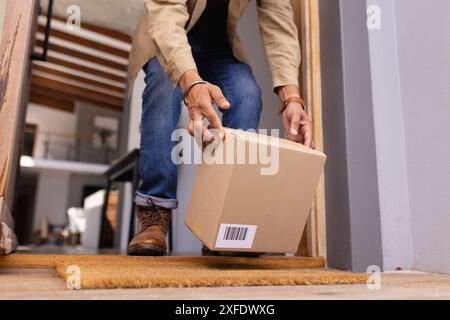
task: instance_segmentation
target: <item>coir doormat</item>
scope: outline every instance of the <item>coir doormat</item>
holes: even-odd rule
[[[281,257],[242,258],[235,257],[147,257],[115,256],[49,255],[15,254],[0,258],[0,268],[55,268],[57,273],[65,280],[75,275],[79,276],[82,289],[129,288],[174,287],[208,287],[231,286],[277,286],[310,285],[365,284],[368,278],[367,274],[358,274],[324,269],[325,263],[323,258]]]

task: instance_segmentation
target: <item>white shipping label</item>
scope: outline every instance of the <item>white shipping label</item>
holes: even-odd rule
[[[218,235],[216,241],[215,248],[229,248],[244,249],[248,249],[252,248],[253,241],[256,233],[257,226],[255,225],[226,224],[221,224]]]

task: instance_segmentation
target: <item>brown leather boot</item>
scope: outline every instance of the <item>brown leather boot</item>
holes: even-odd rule
[[[171,217],[171,210],[153,206],[149,207],[137,206],[137,215],[139,227],[139,233],[133,238],[128,247],[128,254],[138,256],[162,256],[167,254],[166,234],[168,230]]]

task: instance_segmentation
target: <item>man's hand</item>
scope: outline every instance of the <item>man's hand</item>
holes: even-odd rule
[[[218,116],[213,107],[214,102],[222,109],[227,109],[230,107],[230,103],[226,100],[219,87],[211,84],[198,84],[191,89],[186,97],[187,106],[189,109],[189,116],[190,120],[188,129],[192,137],[199,128],[195,128],[196,125],[201,124],[201,131],[204,141],[214,141],[215,137],[206,127],[203,121],[206,117],[210,124],[210,128],[218,130],[220,139],[224,139],[225,133],[222,124]],[[200,76],[194,71],[187,71],[182,77],[179,83],[183,93],[189,85],[195,81],[201,80]]]
[[[300,103],[292,102],[286,108],[282,114],[282,119],[284,128],[286,133],[289,140],[303,144],[307,147],[311,148],[313,147],[312,140],[312,135],[313,127],[312,123],[307,114],[303,109]]]
[[[290,102],[287,106],[282,114],[283,125],[288,139],[295,142],[301,143],[310,148],[315,148],[312,141],[313,131],[313,127],[312,122],[300,103],[296,102]],[[286,101],[289,97],[300,96],[299,87],[292,85],[283,86],[278,88],[278,94],[283,101]]]

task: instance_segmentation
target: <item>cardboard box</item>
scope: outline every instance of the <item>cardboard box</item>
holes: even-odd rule
[[[203,163],[198,166],[190,201],[184,223],[210,250],[223,251],[293,253],[297,251],[306,222],[309,215],[316,189],[327,157],[323,153],[307,148],[300,144],[285,140],[243,131],[227,129],[226,141],[213,151],[205,149],[203,155]],[[222,165],[218,159],[223,159]]]

